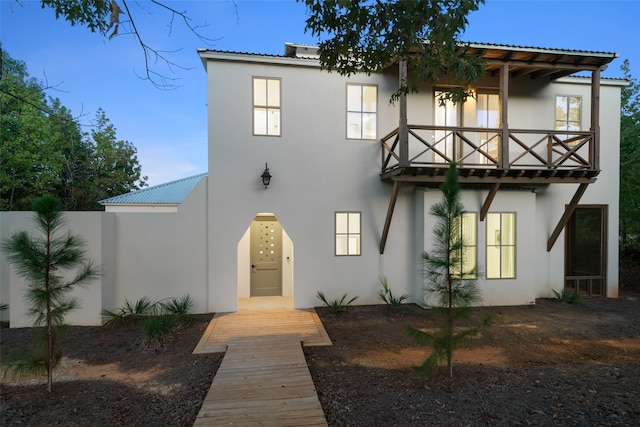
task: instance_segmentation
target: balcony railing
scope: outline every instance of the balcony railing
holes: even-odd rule
[[[506,130],[497,128],[477,128],[442,126],[408,125],[408,134],[407,161],[402,165],[401,158],[398,128],[382,138],[382,175],[402,168],[419,169],[439,168],[455,160],[461,170],[467,169],[480,170],[514,170],[532,172],[543,171],[547,174],[559,171],[595,175],[598,170],[594,132],[586,131],[526,130],[508,129],[508,144],[504,146]]]

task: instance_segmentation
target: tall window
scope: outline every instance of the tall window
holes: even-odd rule
[[[464,212],[460,219],[460,225],[458,228],[459,234],[462,244],[461,252],[456,255],[455,264],[451,270],[452,275],[457,278],[464,279],[475,279],[477,275],[476,269],[477,257],[477,214],[474,212]]]
[[[500,103],[498,94],[489,94],[477,93],[476,114],[477,126],[485,128],[498,128],[500,125]],[[499,139],[495,133],[484,132],[480,134],[480,144],[482,152],[487,153],[490,158],[482,154],[480,156],[480,163],[495,163],[499,162]]]
[[[515,278],[516,241],[515,234],[516,213],[489,213],[486,218],[487,220],[487,254],[486,273],[487,279],[510,278]]]
[[[377,87],[373,85],[349,84],[347,86],[347,138],[352,139],[376,139],[377,119]]]
[[[578,96],[556,96],[555,130],[570,131],[581,131],[581,120],[582,98]]]
[[[335,256],[356,256],[361,254],[361,212],[335,212]]]
[[[274,78],[253,77],[253,135],[281,136],[281,112],[280,79]]]

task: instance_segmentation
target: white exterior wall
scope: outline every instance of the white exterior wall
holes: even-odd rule
[[[238,244],[257,213],[274,213],[293,243],[293,294],[295,308],[319,305],[315,292],[322,290],[330,299],[346,293],[359,297],[358,303],[376,303],[380,274],[384,273],[396,292],[407,292],[416,267],[411,234],[412,214],[409,201],[401,200],[397,205],[385,257],[380,257],[378,248],[389,201],[391,187],[379,180],[380,160],[379,141],[346,140],[346,77],[322,72],[315,66],[293,66],[280,63],[311,62],[282,59],[273,64],[211,61],[207,63],[209,99],[209,244],[210,310],[215,311],[236,311],[239,289],[247,289],[249,262],[239,263]],[[254,76],[281,78],[282,137],[252,136],[252,80]],[[362,211],[362,256],[334,257],[334,211]],[[352,82],[378,84],[378,135],[397,126],[397,112],[387,104],[394,78],[356,76]],[[270,187],[266,190],[259,179],[266,161],[273,176]]]
[[[88,255],[101,269],[101,277],[85,288],[78,288],[71,294],[80,300],[80,308],[65,318],[65,323],[73,325],[101,325],[103,320],[101,314],[103,309],[113,310],[123,305],[125,299],[135,301],[145,296],[154,301],[190,294],[194,302],[193,313],[207,312],[207,217],[206,213],[207,183],[206,177],[200,181],[191,193],[174,213],[120,213],[98,212],[65,212],[66,227],[86,241]],[[26,284],[6,259],[6,254],[0,250],[0,301],[9,303],[9,310],[2,313],[2,321],[9,321],[11,327],[32,327],[33,321],[27,314],[26,304],[23,294]],[[0,212],[0,238],[4,240],[14,233],[22,230],[33,232],[33,212]]]
[[[319,305],[315,295],[320,289],[331,299],[346,293],[359,297],[358,304],[378,303],[379,276],[385,273],[394,292],[411,294],[418,302],[422,297],[422,276],[419,255],[430,244],[431,228],[427,214],[430,204],[440,199],[437,189],[426,191],[408,186],[402,188],[395,210],[384,256],[377,253],[390,196],[390,185],[379,182],[380,148],[378,141],[358,141],[345,139],[346,84],[349,79],[319,70],[310,60],[215,53],[207,60],[210,138],[209,167],[212,184],[209,189],[210,241],[209,304],[212,311],[235,311],[238,296],[247,296],[249,278],[245,231],[256,214],[262,211],[275,214],[290,237],[294,248],[293,291],[295,308]],[[562,288],[564,281],[564,233],[556,242],[551,252],[546,251],[547,241],[578,186],[564,183],[538,187],[536,191],[499,191],[489,212],[517,212],[517,275],[515,280],[482,280],[483,304],[494,305],[529,304],[539,297],[553,297],[552,290]],[[617,296],[618,272],[617,230],[618,206],[619,82],[602,81],[601,90],[601,173],[596,183],[590,185],[580,204],[608,205],[608,296]],[[582,130],[590,127],[590,79],[566,77],[557,82],[525,78],[509,82],[509,127],[515,129],[554,129],[555,95],[582,95]],[[280,137],[252,136],[252,81],[254,77],[281,78],[282,132]],[[362,211],[362,257],[334,257],[334,211]],[[397,75],[352,76],[350,81],[378,85],[378,139],[397,127],[398,109],[387,102],[397,83]],[[408,123],[413,124],[433,124],[433,89],[428,84],[421,93],[408,96]],[[486,197],[487,190],[464,191],[465,206],[478,212]],[[258,179],[267,161],[273,177],[271,185],[265,190]],[[498,90],[498,78],[488,78],[479,83],[478,88]],[[485,236],[484,223],[479,223],[479,236]]]
[[[32,327],[34,319],[28,315],[29,307],[24,297],[26,286],[25,280],[18,276],[15,268],[7,261],[6,254],[0,248],[0,278],[2,282],[2,301],[9,304],[8,313],[3,313],[3,320],[8,320],[11,327]],[[92,259],[97,266],[102,266],[103,257],[110,257],[104,252],[102,236],[102,212],[65,212],[65,224],[56,236],[64,236],[69,230],[84,240],[88,258]],[[76,287],[69,295],[78,299],[80,306],[77,310],[70,312],[66,319],[66,324],[81,325],[96,325],[101,324],[102,297],[102,278],[93,281],[85,287]],[[33,212],[1,212],[0,217],[0,236],[3,240],[20,231],[26,231],[35,237],[41,237],[40,233],[33,224]],[[73,271],[68,274],[69,278],[75,275]]]

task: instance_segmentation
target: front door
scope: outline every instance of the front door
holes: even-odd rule
[[[584,295],[606,295],[606,233],[607,215],[606,206],[579,206],[575,210],[567,225],[565,232],[566,238],[565,289]]]
[[[253,221],[250,228],[250,261],[251,265],[250,282],[250,296],[282,296],[282,228],[275,216],[258,215]]]

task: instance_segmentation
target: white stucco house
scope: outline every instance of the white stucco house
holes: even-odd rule
[[[428,209],[441,198],[438,188],[450,161],[457,162],[466,214],[463,219],[464,262],[478,267],[484,306],[528,304],[564,287],[589,295],[618,296],[618,219],[620,92],[625,80],[601,78],[601,73],[618,54],[471,43],[465,49],[486,59],[486,74],[464,104],[439,103],[439,95],[453,86],[445,74],[437,85],[425,84],[393,105],[389,100],[403,72],[401,65],[392,63],[382,74],[345,76],[320,70],[316,47],[288,43],[282,56],[208,50],[198,50],[207,74],[209,146],[208,173],[104,201],[105,213],[92,213],[92,254],[104,264],[101,283],[87,291],[93,312],[78,315],[77,323],[99,323],[94,307],[112,308],[146,295],[156,299],[190,293],[199,312],[236,312],[240,299],[267,296],[290,297],[293,308],[319,306],[318,290],[329,297],[358,296],[358,304],[378,304],[379,278],[384,274],[395,294],[407,293],[416,303],[423,300],[422,252],[431,248],[433,223]],[[11,300],[11,323],[21,324],[18,277],[2,259],[2,301]],[[24,214],[4,212],[0,217],[1,236],[25,227]],[[76,222],[74,213],[69,221],[76,233],[84,234]],[[266,186],[263,175],[272,176]]]

